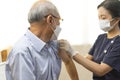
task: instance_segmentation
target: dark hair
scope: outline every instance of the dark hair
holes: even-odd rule
[[[97,9],[100,9],[98,8],[103,7],[107,10],[109,10],[107,11],[111,14],[112,18],[119,17],[120,17],[120,0],[106,0],[104,1],[100,4],[98,5]],[[119,23],[119,28],[120,26],[120,21]]]

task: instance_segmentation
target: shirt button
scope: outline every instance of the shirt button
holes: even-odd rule
[[[108,52],[106,51],[108,50],[104,50],[104,53]]]
[[[113,41],[112,39],[111,43],[115,42]]]

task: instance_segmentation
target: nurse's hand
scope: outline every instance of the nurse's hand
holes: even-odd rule
[[[66,51],[67,51],[67,52],[71,57],[75,56],[78,52],[79,51],[75,51],[71,46],[70,43],[66,40],[62,40],[64,39],[60,40],[59,41],[59,45],[60,49],[62,49]]]

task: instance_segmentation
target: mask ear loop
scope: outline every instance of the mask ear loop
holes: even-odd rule
[[[119,19],[120,22],[120,19],[115,17],[115,18],[114,17],[111,21],[110,19],[110,25],[113,26],[114,26],[119,22],[117,21],[112,25],[111,22],[115,20],[116,19]]]
[[[118,19],[118,26],[120,30],[120,17],[116,18]],[[119,1],[120,1],[120,0],[119,0]]]
[[[49,40],[51,40],[54,39],[52,40],[57,39],[57,36],[55,34],[56,27],[54,26],[56,25],[55,22],[56,24],[54,17],[52,15],[51,25],[49,26],[53,32],[52,36],[51,34],[51,39]]]
[[[120,19],[117,18],[117,20],[114,24],[113,26],[116,26],[118,24],[119,27]]]
[[[51,32],[51,38],[54,33],[54,31],[53,27],[52,27],[54,22],[53,17],[52,15],[46,15],[48,16],[44,16],[46,17],[46,21],[48,25],[47,28],[50,28]]]
[[[54,27],[53,23],[56,21],[54,21],[54,17],[52,15],[48,15],[46,16],[47,22],[50,26],[47,26],[51,28],[54,33],[54,29],[53,25]]]
[[[52,15],[52,24],[54,25],[50,26],[53,31],[53,33],[56,28],[56,22],[54,17]]]
[[[119,20],[118,25],[120,30],[120,17],[118,18]]]

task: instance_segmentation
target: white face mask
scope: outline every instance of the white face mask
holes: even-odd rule
[[[53,34],[52,35],[52,36],[50,40],[57,40],[58,37],[60,32],[61,32],[61,30],[60,26],[57,26],[56,29],[55,29]]]
[[[103,31],[107,32],[113,29],[114,27],[115,26],[111,26],[110,23],[112,20],[111,21],[107,20],[100,20],[99,23],[100,27]]]

